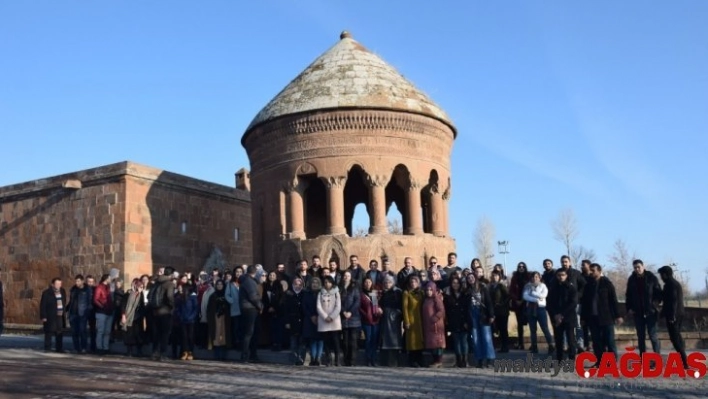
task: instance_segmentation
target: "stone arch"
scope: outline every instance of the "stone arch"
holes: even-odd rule
[[[383,256],[387,256],[391,260],[391,256],[386,250],[386,248],[390,248],[390,243],[381,236],[375,235],[373,240],[369,244],[369,250],[367,254],[366,265],[362,264],[362,266],[368,269],[369,262],[372,260],[377,260],[381,266],[381,260]]]
[[[406,198],[406,187],[408,184],[408,176],[411,174],[406,165],[402,164],[397,164],[394,168],[389,181],[385,188],[387,221],[390,221],[389,211],[392,205],[395,204],[401,216],[401,231],[395,234],[401,234],[408,229],[409,224],[408,217],[408,206]]]
[[[342,270],[342,261],[347,259],[348,255],[343,242],[339,239],[335,237],[331,237],[327,239],[327,240],[320,255],[322,259],[323,263],[328,263],[333,257],[337,260],[339,269]]]
[[[327,226],[327,208],[326,189],[323,181],[314,174],[300,175],[297,177],[303,189],[303,218],[306,237],[314,238],[326,234]]]
[[[346,183],[344,189],[344,204],[345,226],[349,237],[353,236],[353,229],[352,220],[354,216],[354,210],[358,204],[364,203],[366,207],[367,214],[371,215],[371,209],[369,197],[369,190],[366,184],[366,173],[364,168],[359,164],[353,164],[348,170]]]
[[[318,174],[318,169],[312,163],[306,162],[304,162],[299,165],[297,169],[296,176],[305,175],[313,175],[317,176]]]

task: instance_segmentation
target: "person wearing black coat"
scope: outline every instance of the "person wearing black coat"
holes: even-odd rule
[[[562,361],[564,353],[563,349],[564,339],[568,342],[568,356],[572,361],[575,357],[576,351],[575,329],[577,326],[577,290],[568,280],[568,275],[565,269],[561,269],[556,272],[555,280],[556,279],[554,290],[550,292],[547,301],[547,309],[553,325],[556,353],[557,360]]]
[[[658,305],[661,301],[662,293],[658,278],[652,273],[645,269],[643,262],[638,259],[633,262],[634,271],[628,279],[626,290],[626,299],[627,317],[634,317],[634,322],[638,340],[638,346],[640,354],[646,352],[646,336],[647,330],[651,342],[653,351],[660,354],[660,342],[658,338]]]
[[[561,258],[561,268],[557,270],[563,269],[566,270],[570,284],[576,288],[577,294],[577,303],[581,305],[585,286],[586,284],[586,279],[581,271],[572,267],[572,263],[570,257],[564,254]],[[576,329],[575,334],[577,347],[580,348],[587,346],[583,339],[584,337],[582,329],[580,325],[580,320],[576,320]],[[555,281],[548,287],[549,293],[554,289]],[[580,306],[576,307],[576,312],[581,313]]]
[[[467,294],[470,302],[469,309],[469,313],[471,321],[471,330],[473,338],[474,350],[474,355],[477,361],[477,368],[482,368],[484,361],[486,367],[490,368],[492,362],[495,358],[495,353],[492,335],[492,326],[495,320],[494,305],[487,285],[477,280],[474,274],[470,274],[466,277],[467,285]]]
[[[592,281],[586,286],[582,297],[581,314],[581,320],[590,327],[594,353],[599,361],[606,350],[614,353],[617,359],[618,354],[614,337],[614,324],[621,324],[623,320],[619,313],[619,306],[614,285],[608,278],[602,275],[602,266],[594,262],[591,266],[591,271]]]
[[[53,278],[51,284],[51,286],[42,293],[40,304],[40,319],[42,320],[44,329],[44,351],[51,351],[51,344],[52,336],[54,336],[56,352],[63,353],[63,331],[65,327],[65,318],[67,299],[65,290],[62,287],[62,282],[60,278]]]
[[[467,356],[469,352],[468,343],[468,338],[470,331],[471,321],[469,317],[469,312],[470,298],[462,287],[461,280],[457,277],[453,276],[450,280],[450,285],[443,291],[444,297],[445,314],[447,321],[446,329],[452,336],[454,349],[456,356],[456,367],[464,368],[468,365]]]
[[[681,284],[673,277],[673,269],[669,266],[662,266],[658,271],[661,278],[664,283],[664,287],[662,292],[663,304],[661,314],[665,319],[670,339],[675,349],[681,356],[684,369],[688,369],[687,356],[685,350],[685,344],[681,332],[684,313],[683,292]]]
[[[491,275],[492,282],[489,285],[490,296],[491,296],[494,307],[495,322],[493,327],[499,332],[500,340],[500,353],[507,353],[509,350],[508,321],[510,310],[510,296],[507,287],[501,281],[502,275],[500,271],[493,271]]]
[[[302,279],[296,277],[292,282],[292,287],[283,294],[283,308],[284,326],[290,335],[290,349],[293,355],[295,365],[299,366],[303,366],[306,353],[305,344],[302,333],[304,316],[303,305],[303,301],[305,292]]]

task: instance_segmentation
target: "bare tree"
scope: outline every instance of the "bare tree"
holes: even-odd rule
[[[494,256],[495,226],[488,217],[483,216],[478,220],[474,236],[474,245],[476,250],[477,256],[481,261],[483,266],[486,266],[487,259],[489,259]],[[489,272],[489,270],[485,270],[485,274]]]
[[[361,227],[354,228],[354,229],[352,237],[364,237],[368,235],[368,229]]]
[[[608,260],[611,267],[619,272],[624,273],[628,277],[632,270],[632,262],[637,257],[630,255],[630,251],[626,243],[621,239],[617,239],[614,244],[613,247],[614,252],[609,255]]]
[[[692,296],[692,291],[690,287],[689,282],[688,271],[679,269],[677,263],[672,259],[674,258],[669,257],[664,264],[668,265],[672,267],[674,272],[674,277],[681,285],[683,292],[683,296],[685,301]]]
[[[570,256],[573,246],[573,242],[579,233],[578,224],[573,209],[568,208],[561,211],[556,219],[551,222],[552,231],[555,239],[563,243],[566,248],[566,253]]]
[[[636,253],[630,253],[630,250],[626,243],[621,239],[617,239],[613,245],[613,251],[608,257],[608,267],[604,271],[604,275],[610,279],[615,287],[618,298],[625,299],[627,280],[634,269],[632,265],[634,259],[637,259]]]
[[[572,248],[570,255],[574,266],[579,267],[581,261],[586,259],[592,261],[590,262],[595,262],[597,258],[595,251],[591,249],[585,247],[581,245]]]
[[[387,223],[388,225],[388,230],[389,234],[403,235],[403,230],[402,225],[400,220],[396,218],[392,219],[389,219]]]

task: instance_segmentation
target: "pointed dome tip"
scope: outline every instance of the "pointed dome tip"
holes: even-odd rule
[[[352,37],[351,33],[345,30],[341,32],[340,36],[340,40],[342,40],[346,38],[352,38]]]

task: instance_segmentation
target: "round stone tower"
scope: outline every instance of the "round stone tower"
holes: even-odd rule
[[[443,259],[456,246],[448,231],[448,203],[451,187],[450,158],[456,130],[446,113],[392,67],[353,39],[349,33],[343,31],[338,42],[318,58],[293,80],[257,114],[241,138],[251,163],[250,182],[251,186],[254,259],[269,268],[282,261],[291,269],[297,260],[319,255],[324,263],[333,258],[338,260],[341,267],[347,267],[349,255],[357,255],[362,266],[367,270],[369,260],[388,256],[394,269],[402,267],[404,257],[411,256],[417,268],[424,266],[431,255]],[[365,204],[370,223],[367,235],[354,237],[352,223],[355,206]],[[402,216],[402,232],[389,232],[386,213],[394,202]]]

